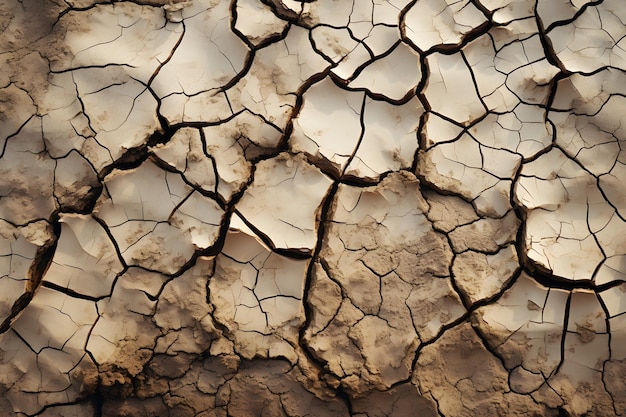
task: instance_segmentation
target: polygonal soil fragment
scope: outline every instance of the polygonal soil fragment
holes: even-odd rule
[[[437,404],[440,411],[445,415],[465,416],[494,415],[529,415],[558,416],[557,410],[551,410],[527,397],[508,391],[508,373],[501,363],[485,347],[480,339],[469,324],[464,324],[451,329],[435,342],[422,350],[416,365],[413,382],[425,396],[433,399]]]
[[[512,287],[494,304],[482,307],[475,312],[476,327],[483,333],[491,346],[503,359],[504,364],[509,370],[521,365],[527,371],[549,377],[557,368],[562,359],[561,346],[565,320],[565,313],[568,296],[566,291],[546,288],[535,282],[523,272]],[[533,389],[539,388],[543,381],[537,380],[538,384]]]
[[[624,37],[626,33],[624,22],[626,17],[619,1],[609,0],[583,10],[571,23],[566,25],[556,25],[547,33],[556,54],[562,65],[570,71],[590,73],[597,69],[607,66],[624,68],[626,56]]]
[[[466,125],[484,115],[486,110],[485,104],[480,100],[476,87],[472,78],[472,74],[466,63],[460,55],[446,55],[438,53],[433,53],[427,57],[427,62],[430,72],[428,82],[423,92],[433,111],[456,121]]]
[[[389,54],[379,58],[363,68],[353,80],[347,84],[350,88],[359,89],[364,89],[374,96],[381,96],[392,101],[400,101],[411,96],[415,87],[421,79],[421,71],[416,53],[403,43],[399,43]]]
[[[303,323],[302,299],[306,270],[308,266],[308,260],[292,259],[272,253],[240,220],[236,219],[231,224],[222,253],[216,258],[216,268],[209,284],[211,302],[215,307],[215,319],[226,326],[234,337],[235,349],[247,359],[256,356],[269,357],[284,357],[295,361],[295,353],[291,345],[297,341],[298,327]]]
[[[426,152],[420,154],[418,169],[418,174],[438,188],[454,192],[473,202],[479,214],[490,217],[502,217],[510,208],[510,186],[520,160],[519,156],[503,150],[483,146],[474,138],[466,134],[454,141],[439,144]]]
[[[131,76],[122,67],[111,66],[103,68],[94,68],[90,67],[78,69],[74,72],[72,78],[84,112],[89,121],[89,127],[95,134],[87,139],[90,143],[86,157],[99,173],[107,166],[121,158],[126,150],[138,147],[146,142],[153,133],[161,129],[157,115],[158,102],[145,85]],[[115,107],[111,108],[110,103],[116,103]]]
[[[98,376],[94,364],[84,350],[89,337],[91,328],[97,316],[96,306],[93,301],[78,299],[47,288],[40,288],[36,295],[13,325],[11,331],[0,334],[0,382],[6,391],[1,395],[9,400],[15,412],[30,415],[40,412],[46,405],[75,401],[93,392],[97,386]]]
[[[15,228],[5,222],[0,222],[0,229],[0,321],[3,325],[15,315],[14,306],[25,293],[33,291],[32,285],[30,279],[33,278],[30,273],[31,264],[37,254],[39,246],[37,242],[29,241],[28,230]]]
[[[136,379],[156,355],[163,354],[172,356],[181,355],[178,365],[183,370],[185,353],[200,353],[210,348],[212,340],[220,336],[209,315],[210,309],[207,303],[206,283],[213,266],[212,259],[199,258],[194,267],[172,280],[163,275],[137,268],[131,268],[119,278],[111,296],[98,301],[99,316],[86,347],[98,365],[101,378],[101,386],[108,396],[133,394]]]
[[[420,343],[434,338],[443,326],[458,318],[464,313],[464,309],[448,278],[448,265],[452,256],[447,242],[443,236],[434,231],[425,215],[428,207],[419,192],[417,180],[412,175],[404,173],[392,173],[377,186],[364,189],[341,185],[334,200],[330,222],[326,224],[324,243],[320,253],[321,263],[314,268],[316,274],[308,298],[309,305],[316,311],[326,312],[322,316],[314,315],[304,339],[314,355],[326,364],[326,368],[352,395],[362,395],[372,389],[386,390],[394,383],[409,377],[413,356]],[[394,360],[390,362],[385,358],[391,351]],[[336,306],[329,310],[320,303],[329,304]]]
[[[112,284],[118,273],[122,271],[123,265],[118,256],[116,249],[105,229],[92,216],[72,215],[63,215],[60,220],[61,224],[61,235],[58,241],[55,255],[43,281],[85,296],[100,297],[109,295],[112,290]]]
[[[258,46],[271,40],[272,38],[280,36],[287,27],[287,22],[280,19],[272,13],[270,7],[257,0],[236,0],[236,21],[234,27],[242,33],[254,46]]]
[[[1,218],[15,225],[22,225],[42,219],[48,219],[57,207],[57,203],[54,197],[54,175],[56,163],[46,152],[41,129],[41,120],[33,117],[17,134],[9,139],[2,150],[0,161],[0,214]]]
[[[461,292],[471,304],[484,300],[498,294],[503,287],[513,278],[519,267],[517,255],[513,246],[509,245],[492,255],[471,251],[464,252],[456,256],[453,262],[452,273],[453,271],[455,281]]]
[[[126,264],[136,265],[170,274],[177,272],[184,264],[190,260],[195,251],[194,242],[200,247],[209,247],[217,238],[221,208],[200,196],[189,197],[195,193],[183,180],[180,175],[161,170],[151,162],[146,162],[136,169],[129,171],[115,171],[105,181],[107,192],[100,200],[96,209],[96,214],[107,226]],[[192,209],[184,204],[190,199],[206,207],[206,211],[194,219]],[[199,241],[197,230],[199,226],[208,231],[211,236],[208,241]]]
[[[485,16],[469,0],[461,1],[434,0],[427,2],[423,1],[414,3],[408,10],[404,16],[404,33],[411,43],[422,51],[427,51],[436,46],[445,46],[458,44],[466,34],[477,28],[486,22]]]
[[[218,180],[215,175],[216,171],[214,159],[206,153],[200,130],[188,128],[184,128],[177,131],[168,142],[167,144],[159,144],[152,149],[153,154],[162,161],[182,174],[183,178],[192,185],[208,193],[215,193]]]
[[[355,149],[362,134],[361,121],[365,97],[363,93],[346,91],[334,84],[329,78],[311,87],[304,95],[304,103],[300,113],[294,122],[294,129],[290,143],[292,150],[296,152],[304,152],[312,158],[315,163],[322,166],[329,165],[335,175],[339,175],[344,169]],[[319,121],[323,119],[323,125]]]
[[[184,26],[182,40],[177,45],[171,58],[162,67],[158,74],[154,79],[153,84],[156,94],[161,98],[167,97],[167,101],[180,99],[184,100],[184,97],[205,96],[209,97],[221,87],[227,84],[243,70],[249,52],[245,43],[230,30],[228,4],[223,2],[211,3],[198,1],[183,9],[182,14]],[[168,111],[165,115],[171,122],[180,120],[180,113],[172,113]],[[198,53],[197,44],[207,45],[201,54]],[[185,119],[183,105],[183,121]]]
[[[301,91],[302,86],[320,75],[329,65],[313,48],[309,40],[309,32],[297,26],[291,26],[286,34],[286,37],[255,52],[255,57],[250,67],[242,78],[226,92],[230,109],[235,112],[239,112],[245,109],[261,117],[274,127],[282,132],[290,123],[294,108],[297,104],[297,98],[296,93]],[[263,136],[257,132],[253,134],[246,134],[256,142]],[[213,108],[208,108],[205,113],[212,112]]]
[[[413,99],[404,104],[395,106],[383,101],[373,100],[366,97],[362,117],[363,130],[358,146],[352,158],[345,169],[345,176],[356,177],[368,179],[377,179],[382,173],[409,168],[412,164],[414,155],[418,146],[416,135],[420,117],[423,110],[417,99]]]
[[[144,6],[127,2],[106,5],[98,5],[86,11],[70,11],[61,18],[67,29],[65,36],[65,45],[73,57],[69,62],[59,63],[55,70],[93,66],[104,66],[115,64],[122,66],[132,76],[147,83],[155,71],[168,56],[183,32],[183,26],[166,22],[164,14],[159,8]]]
[[[579,165],[570,159],[557,148],[524,166],[521,171],[521,176],[516,186],[516,198],[528,212],[526,221],[525,246],[529,260],[542,270],[561,278],[572,280],[592,280],[598,267],[607,255],[603,250],[603,240],[598,239],[598,235],[606,237],[607,246],[617,249],[623,246],[619,242],[623,237],[614,236],[623,226],[623,222],[614,215],[614,210],[597,187],[597,180]]]
[[[330,179],[313,166],[309,164],[301,154],[293,156],[283,152],[277,157],[259,162],[256,166],[254,181],[246,190],[237,207],[239,215],[248,225],[261,233],[274,248],[280,248],[303,253],[307,253],[314,247],[316,239],[316,219],[318,208],[331,183]],[[285,199],[290,200],[292,204],[286,205],[282,204]]]

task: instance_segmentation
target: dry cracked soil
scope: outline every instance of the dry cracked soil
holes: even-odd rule
[[[623,0],[5,0],[0,3],[0,415],[26,417],[176,416],[181,417],[304,417],[625,416],[626,412],[626,12]]]

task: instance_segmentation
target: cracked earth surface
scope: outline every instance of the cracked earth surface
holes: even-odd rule
[[[21,416],[359,416],[626,416],[626,20],[622,0],[188,0],[5,0],[0,7],[0,414]]]

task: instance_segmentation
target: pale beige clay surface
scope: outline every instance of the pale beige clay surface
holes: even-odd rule
[[[180,417],[315,416],[391,417],[542,416],[625,416],[626,412],[626,11],[621,1],[513,0],[146,0],[7,0],[0,2],[0,415],[25,417],[174,416]]]

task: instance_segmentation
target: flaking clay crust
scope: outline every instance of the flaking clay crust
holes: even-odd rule
[[[24,417],[247,417],[349,416],[353,417],[626,416],[626,25],[626,13],[621,0],[588,1],[544,0],[120,0],[6,0],[0,3],[0,415]]]

